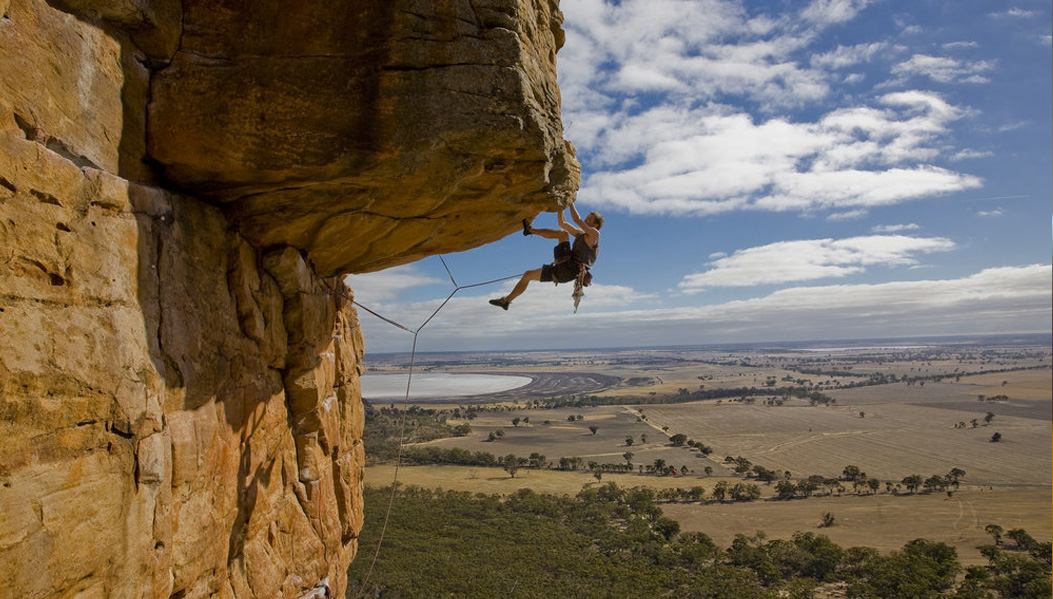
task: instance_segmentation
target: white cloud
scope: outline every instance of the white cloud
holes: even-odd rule
[[[921,54],[915,54],[911,58],[892,67],[891,73],[899,77],[898,81],[903,81],[912,76],[924,76],[941,83],[986,83],[990,80],[980,74],[994,68],[994,61],[976,61],[970,62]]]
[[[912,231],[919,230],[921,227],[913,222],[908,224],[886,225],[875,225],[871,230],[876,233],[896,233],[906,231]]]
[[[976,150],[966,148],[955,153],[950,159],[955,162],[963,160],[985,158],[993,156],[993,152]]]
[[[1004,12],[996,13],[990,13],[990,16],[994,18],[1033,18],[1039,16],[1038,12],[1013,7]]]
[[[867,267],[878,265],[887,266],[917,265],[916,254],[954,250],[955,244],[947,238],[920,238],[897,235],[876,235],[835,240],[829,239],[784,241],[737,251],[732,255],[716,259],[710,263],[712,268],[704,272],[685,276],[678,286],[684,291],[695,292],[715,287],[735,287],[805,281],[833,277],[842,277],[863,272]]]
[[[963,278],[904,281],[867,285],[833,285],[784,289],[762,297],[694,307],[670,308],[635,307],[633,290],[623,288],[611,295],[621,297],[622,306],[600,311],[592,301],[599,298],[587,295],[578,314],[573,314],[566,286],[531,289],[527,294],[536,294],[529,304],[516,304],[507,312],[486,305],[486,296],[457,297],[421,332],[417,351],[612,347],[907,336],[1051,331],[1053,268],[1049,264],[988,269]],[[409,351],[413,337],[366,314],[361,315],[368,352]],[[434,305],[423,308],[414,323],[428,315]]]
[[[969,113],[933,93],[919,90],[902,90],[843,108],[831,103],[813,122],[796,122],[782,115],[799,106],[821,107],[844,81],[861,82],[866,74],[843,72],[857,64],[882,62],[909,49],[883,40],[816,53],[811,50],[823,29],[858,18],[871,2],[867,0],[813,0],[798,13],[749,13],[741,2],[714,0],[624,0],[617,4],[596,0],[563,3],[568,41],[558,60],[567,137],[575,142],[586,169],[580,196],[590,203],[612,206],[637,214],[707,215],[736,210],[837,210],[845,217],[873,207],[981,186],[979,179],[939,167],[934,162],[950,153],[948,125]],[[994,64],[917,54],[893,68],[897,86],[916,74],[940,81],[977,82]]]
[[[355,292],[355,298],[365,304],[377,304],[398,300],[406,291],[416,288],[445,282],[420,271],[416,265],[404,265],[373,273],[347,275],[344,280]]]
[[[966,113],[935,94],[914,90],[886,94],[878,99],[883,108],[867,107],[836,109],[813,123],[795,123],[779,118],[757,123],[748,115],[720,106],[697,109],[662,105],[633,116],[622,115],[597,137],[593,155],[595,166],[579,195],[591,204],[615,206],[638,214],[710,214],[743,209],[781,210],[860,209],[981,186],[979,179],[932,165],[901,166],[936,158],[939,144],[950,123]]]
[[[869,210],[863,209],[856,209],[843,212],[830,213],[826,218],[826,220],[832,222],[854,220],[866,217],[869,213]]]
[[[833,51],[811,56],[810,63],[813,67],[829,69],[842,69],[873,60],[875,57],[891,48],[890,44],[886,42],[876,42],[851,46],[839,46]]]
[[[997,130],[1002,133],[1007,132],[1015,131],[1024,128],[1029,127],[1032,123],[1025,121],[1018,121],[1016,122],[1010,123],[1000,126]]]
[[[1005,212],[1000,208],[996,208],[998,209],[978,211],[977,215],[981,217],[999,217],[1004,216]]]
[[[851,20],[869,4],[869,0],[813,0],[801,14],[802,18],[806,21],[826,25],[846,22]]]

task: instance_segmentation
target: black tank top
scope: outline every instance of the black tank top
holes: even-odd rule
[[[592,266],[596,260],[598,252],[598,243],[596,247],[590,247],[585,239],[585,234],[580,234],[575,237],[572,249],[572,256],[575,261],[584,264],[588,267]]]

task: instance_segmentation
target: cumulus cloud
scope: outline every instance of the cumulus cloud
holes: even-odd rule
[[[881,107],[837,108],[814,123],[796,123],[780,118],[757,123],[749,115],[718,108],[707,112],[680,107],[660,106],[614,123],[598,137],[604,142],[593,151],[598,166],[605,167],[590,174],[580,195],[590,203],[611,205],[638,214],[685,214],[706,215],[741,209],[784,210],[850,209],[892,204],[916,198],[979,187],[980,179],[934,166],[915,164],[938,155],[937,143],[950,124],[965,113],[935,94],[915,90],[885,94],[879,100]]]
[[[871,2],[867,0],[813,0],[796,13],[748,12],[742,2],[719,0],[582,0],[563,4],[568,41],[559,60],[564,124],[586,166],[580,197],[592,204],[607,205],[637,214],[708,215],[737,210],[835,210],[843,215],[858,214],[872,206],[892,204],[981,186],[979,178],[946,169],[936,161],[951,158],[950,125],[970,113],[929,91],[908,89],[845,103],[836,87],[847,81],[862,83],[865,74],[846,72],[858,65],[888,64],[909,52],[905,47],[882,40],[815,52],[813,47],[824,30],[860,17]],[[938,81],[979,82],[994,64],[916,54],[895,66],[885,90],[915,77]],[[814,121],[798,120],[788,116],[804,106]]]
[[[784,289],[761,297],[693,307],[663,308],[635,301],[633,290],[624,288],[601,292],[617,298],[603,310],[590,303],[594,297],[587,295],[578,314],[573,314],[566,286],[531,289],[531,303],[514,305],[508,313],[485,305],[486,295],[456,297],[421,333],[417,351],[614,347],[801,340],[888,336],[1048,332],[1052,327],[1050,307],[1053,269],[1049,264],[987,269],[961,278],[906,281],[877,284],[814,286]],[[413,337],[370,316],[361,315],[362,326],[366,329],[367,352],[409,351]],[[415,318],[424,318],[435,306],[421,306]],[[405,306],[407,320],[414,320],[412,306]]]
[[[712,260],[710,270],[685,276],[678,286],[685,292],[696,292],[715,287],[736,287],[795,282],[859,274],[871,266],[917,265],[917,254],[954,250],[955,244],[947,238],[921,238],[898,235],[876,235],[839,239],[783,241],[737,251],[732,255]]]

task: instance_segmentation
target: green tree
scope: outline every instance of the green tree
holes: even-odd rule
[[[847,597],[854,599],[882,599],[886,598],[919,599],[934,599],[952,586],[955,576],[961,567],[955,549],[943,543],[936,543],[922,539],[918,539],[905,545],[903,549],[887,556],[871,555],[854,568],[855,580],[848,585]]]
[[[631,470],[632,464],[632,459],[635,455],[630,451],[628,451],[624,453],[622,457],[625,459],[627,465]]]
[[[656,458],[653,463],[652,468],[655,473],[660,475],[664,475],[667,471],[667,465],[665,460],[660,458]]]
[[[526,461],[524,458],[519,458],[513,454],[508,454],[501,461],[502,468],[509,473],[510,478],[514,478],[518,470]]]
[[[913,494],[920,488],[924,481],[921,475],[913,474],[902,479],[902,484],[907,488],[909,492]]]
[[[516,429],[519,425],[521,420],[520,417],[514,417],[511,421],[513,425]]]
[[[683,446],[687,440],[687,436],[681,432],[670,437],[672,444],[677,447]]]
[[[984,529],[986,533],[992,536],[994,542],[996,546],[1001,544],[1001,540],[1004,533],[1003,527],[997,524],[987,524]]]
[[[598,426],[596,425],[591,425],[588,427],[590,431],[594,436],[596,434],[598,430]]]
[[[1000,432],[996,432],[990,437],[990,442],[996,443],[1001,441],[1002,439],[1002,435]]]
[[[734,501],[751,501],[760,497],[760,489],[755,484],[739,482],[731,486],[729,493],[731,497]]]
[[[784,480],[776,483],[776,498],[781,499],[791,499],[796,496],[797,486],[794,482],[790,481]]]
[[[1011,529],[1004,534],[1015,543],[1017,549],[1024,550],[1030,550],[1037,542],[1026,530],[1019,528]]]
[[[842,479],[850,481],[854,481],[858,478],[861,473],[861,469],[857,466],[853,465],[847,465],[843,470],[842,475]]]

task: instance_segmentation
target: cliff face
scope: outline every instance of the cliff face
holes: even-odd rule
[[[335,596],[341,596],[362,520],[363,418],[358,382],[364,341],[340,274],[380,269],[436,253],[468,249],[515,231],[521,218],[561,206],[577,188],[578,166],[562,137],[554,60],[562,35],[557,4],[549,0],[271,2],[174,0],[0,0],[0,460],[0,597],[298,597],[327,576]]]

